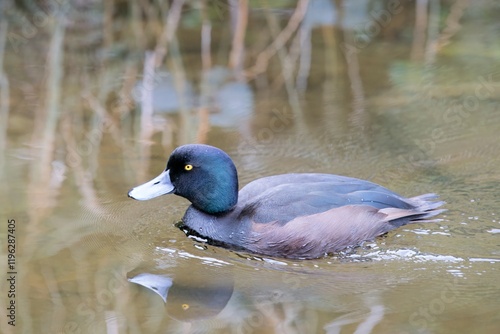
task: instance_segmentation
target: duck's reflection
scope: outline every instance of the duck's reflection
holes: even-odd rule
[[[234,288],[234,279],[231,266],[218,265],[216,266],[207,265],[203,273],[199,273],[193,272],[193,263],[185,261],[176,266],[175,271],[167,269],[149,268],[147,272],[139,272],[145,269],[140,269],[130,273],[128,280],[133,283],[140,285],[152,291],[160,296],[166,304],[166,310],[168,315],[175,319],[188,322],[217,316],[225,307],[233,294]]]
[[[222,261],[193,255],[174,258],[169,256],[149,266],[143,265],[128,274],[128,280],[155,293],[150,293],[143,289],[136,289],[137,294],[134,298],[139,317],[148,320],[141,323],[152,331],[169,329],[173,332],[197,331],[204,332],[223,328],[239,332],[258,332],[307,333],[322,331],[329,333],[338,333],[347,328],[356,328],[356,333],[369,333],[384,318],[385,310],[381,297],[382,291],[367,287],[367,277],[350,272],[339,273],[334,277],[313,274],[302,268],[297,271],[280,269],[279,263],[266,263],[244,259],[246,265],[243,269],[240,263]],[[359,309],[353,313],[350,303],[360,305]],[[165,308],[160,307],[161,303],[155,294],[159,295],[166,304]],[[203,271],[199,272],[200,261],[205,265]],[[362,290],[354,295],[348,291]],[[180,322],[172,322],[172,318]]]

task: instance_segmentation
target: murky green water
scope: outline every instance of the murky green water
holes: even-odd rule
[[[123,0],[100,4],[90,1],[27,2],[22,6],[5,0],[0,20],[0,63],[3,67],[0,83],[1,209],[1,285],[0,333],[498,333],[500,329],[500,109],[500,4],[495,1],[269,1],[228,1],[173,1],[170,6]],[[241,186],[261,176],[291,172],[326,172],[368,179],[408,196],[435,191],[447,202],[443,222],[401,228],[356,250],[353,254],[308,261],[266,259],[201,244],[187,237],[175,227],[189,202],[173,195],[138,203],[126,197],[128,189],[160,173],[171,151],[179,145],[193,142],[216,145],[229,153],[238,167]],[[160,295],[126,279],[168,291],[165,305]]]

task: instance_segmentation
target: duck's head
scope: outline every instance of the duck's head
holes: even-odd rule
[[[165,170],[160,175],[148,182],[134,188],[128,192],[128,196],[137,200],[148,200],[166,194],[174,193],[187,199],[198,209],[210,214],[222,213],[230,210],[236,205],[238,198],[238,183],[236,167],[229,156],[223,151],[213,146],[197,144],[191,144],[178,147],[173,151],[169,159]]]

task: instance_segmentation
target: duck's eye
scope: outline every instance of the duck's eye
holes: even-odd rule
[[[184,169],[187,171],[189,171],[193,169],[193,166],[190,164],[186,164],[188,165],[185,165]]]

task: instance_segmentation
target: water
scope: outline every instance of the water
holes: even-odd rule
[[[2,306],[0,328],[1,333],[162,333],[166,332],[227,333],[498,333],[500,326],[500,212],[497,206],[500,186],[500,91],[499,6],[495,1],[455,2],[402,2],[393,7],[382,1],[345,2],[343,17],[333,2],[316,0],[306,8],[307,2],[254,3],[238,9],[249,19],[237,18],[238,2],[174,3],[157,7],[119,0],[105,6],[91,2],[18,7],[6,1],[0,26],[0,50],[3,72],[0,87],[1,209]],[[372,180],[409,197],[433,191],[447,202],[443,222],[403,227],[348,253],[311,261],[291,261],[228,251],[189,239],[175,226],[189,203],[173,195],[139,203],[126,197],[128,189],[161,173],[171,151],[179,145],[192,142],[208,143],[224,149],[236,161],[241,186],[258,177],[287,172],[324,172]],[[9,262],[7,245],[15,245],[15,260]]]

